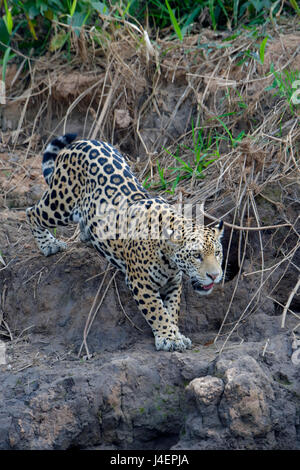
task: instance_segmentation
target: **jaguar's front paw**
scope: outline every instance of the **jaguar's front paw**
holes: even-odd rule
[[[185,345],[186,349],[192,349],[192,341],[187,337],[186,337],[182,334],[178,332],[177,335],[177,339],[180,339]]]
[[[50,256],[60,251],[64,251],[67,249],[67,245],[65,242],[58,240],[55,239],[55,241],[52,241],[51,244],[48,244],[40,247],[41,251],[45,257]]]
[[[187,338],[180,334],[176,334],[178,335],[174,339],[170,339],[162,336],[155,336],[155,345],[157,350],[172,351],[183,351],[190,347],[191,347],[191,341]]]

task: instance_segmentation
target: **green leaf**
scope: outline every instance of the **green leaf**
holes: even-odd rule
[[[264,62],[265,49],[268,38],[268,36],[266,36],[263,40],[260,46],[259,54],[260,58],[260,61],[263,66]]]
[[[74,17],[69,17],[67,23],[72,27],[75,32],[75,33],[79,38],[81,28],[86,22],[88,18],[90,13],[89,12],[85,14],[84,12],[75,12],[73,16]]]
[[[0,41],[5,45],[0,44],[0,51],[5,52],[6,48],[6,45],[8,45],[10,40],[10,36],[8,32],[7,28],[3,19],[4,18],[0,18]]]
[[[224,0],[217,0],[217,2],[219,5],[219,6],[222,10],[224,14],[227,19],[228,20],[229,20],[229,16],[228,15],[225,7],[224,6]]]
[[[214,0],[209,0],[209,10],[211,18],[212,24],[214,31],[216,28],[216,22],[214,10]]]
[[[5,82],[5,78],[6,72],[7,64],[10,58],[11,58],[10,55],[11,48],[9,46],[5,51],[2,62],[2,78],[3,82]]]
[[[30,17],[28,18],[33,19],[37,17],[40,13],[39,9],[34,5],[32,5],[25,11],[26,17]]]
[[[150,175],[147,175],[144,180],[142,184],[142,186],[146,189],[148,189],[151,185],[152,184],[151,181],[149,183],[148,181],[150,177]]]
[[[220,122],[220,123],[223,127],[227,133],[230,139],[232,144],[234,143],[234,140],[232,135],[226,124],[217,116],[214,117]]]
[[[45,19],[46,18],[50,21],[54,20],[53,19],[53,15],[54,16],[52,11],[48,9],[44,12]]]
[[[190,25],[194,20],[196,16],[200,13],[201,9],[201,5],[198,5],[190,14],[185,21],[184,25],[181,30],[182,36],[184,36],[187,30]]]
[[[290,0],[290,2],[292,6],[295,10],[300,17],[300,9],[298,5],[296,0]]]
[[[5,23],[7,30],[10,35],[12,34],[13,26],[13,21],[11,11],[8,9],[7,2],[8,1],[4,0],[5,12],[6,13],[3,17],[3,19]]]
[[[181,31],[178,23],[172,9],[171,8],[169,4],[168,0],[165,0],[166,5],[170,16],[170,18],[176,33],[178,37],[182,42],[183,39],[182,33]]]
[[[70,33],[69,32],[61,31],[54,36],[53,37],[50,43],[49,49],[52,53],[53,52],[61,48],[65,43],[69,37]]]
[[[34,26],[30,18],[26,12],[25,15],[27,19],[29,29],[34,39],[37,40],[37,38]]]
[[[91,4],[94,9],[100,13],[106,15],[108,14],[108,9],[105,3],[96,1],[91,1]]]
[[[70,10],[70,15],[72,18],[74,14],[76,9],[77,4],[77,0],[73,0]]]
[[[239,0],[234,0],[234,5],[233,9],[234,15],[234,22],[235,26],[237,25],[238,17],[238,12]]]
[[[257,12],[258,12],[264,8],[265,4],[265,2],[260,0],[250,0],[250,4],[252,4],[256,11]]]
[[[189,172],[192,172],[193,171],[191,167],[183,160],[179,157],[178,156],[171,153],[166,149],[165,150],[179,162],[184,166],[182,168]]]

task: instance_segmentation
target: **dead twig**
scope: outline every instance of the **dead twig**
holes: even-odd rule
[[[293,299],[297,292],[300,286],[300,277],[299,275],[297,282],[294,287],[292,291],[291,291],[287,301],[283,310],[282,316],[281,327],[282,328],[286,327],[285,326],[285,324],[287,312]]]
[[[86,353],[88,359],[91,358],[91,353],[90,355],[88,347],[87,342],[87,337],[89,333],[90,329],[95,318],[97,313],[99,310],[102,304],[108,290],[117,273],[117,271],[113,274],[109,281],[103,294],[98,304],[96,309],[94,310],[98,297],[102,289],[108,270],[106,270],[104,274],[103,278],[99,286],[98,290],[91,308],[87,318],[83,334],[83,341],[81,345],[78,353],[78,357],[80,357],[83,346],[85,347]]]
[[[114,283],[116,291],[119,304],[125,316],[129,321],[132,325],[134,327],[141,332],[143,332],[143,330],[134,324],[134,323],[130,318],[125,311],[125,310],[121,301],[119,293],[117,286],[116,280],[114,277]]]
[[[292,227],[292,223],[287,223],[275,225],[265,226],[250,227],[244,226],[240,226],[226,222],[224,220],[224,225],[230,228],[232,228],[236,230],[251,231],[271,230],[275,230],[282,227]],[[219,222],[219,219],[215,217],[211,216],[211,215],[204,211],[203,213],[205,217],[206,217],[216,222]]]

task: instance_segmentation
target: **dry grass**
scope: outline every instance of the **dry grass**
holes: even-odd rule
[[[55,134],[78,127],[84,137],[107,140],[131,155],[131,164],[142,179],[147,175],[152,182],[159,181],[156,162],[165,168],[174,167],[174,160],[163,148],[175,153],[178,146],[192,146],[191,119],[207,135],[217,129],[224,140],[220,142],[220,157],[205,170],[205,179],[192,178],[180,182],[173,194],[165,194],[171,203],[181,202],[195,204],[205,201],[205,216],[213,223],[222,217],[228,230],[228,251],[225,263],[226,271],[230,250],[237,250],[238,268],[234,289],[222,325],[214,341],[221,341],[221,351],[243,321],[257,309],[266,296],[281,304],[283,309],[282,326],[286,326],[286,312],[299,319],[299,315],[290,308],[299,287],[299,280],[289,287],[284,304],[278,300],[274,293],[281,280],[291,268],[300,271],[295,261],[299,244],[299,227],[296,215],[299,210],[299,115],[291,113],[284,98],[274,97],[265,89],[273,81],[268,74],[271,60],[276,70],[295,69],[298,65],[299,53],[299,32],[291,33],[291,25],[281,25],[281,32],[272,31],[273,40],[269,41],[263,65],[250,56],[243,65],[239,65],[242,51],[257,51],[257,39],[246,32],[235,40],[224,42],[225,35],[204,30],[202,34],[186,38],[184,43],[159,39],[151,42],[143,30],[125,22],[118,30],[107,25],[102,38],[102,47],[98,46],[90,31],[84,29],[80,38],[72,37],[73,59],[67,63],[60,52],[37,60],[23,56],[20,66],[8,68],[7,101],[2,118],[4,125],[1,135],[0,175],[2,205],[7,208],[12,196],[23,188],[25,194],[36,181],[43,184],[35,172],[40,163],[41,141],[48,142]],[[238,320],[232,324],[228,318],[240,282],[250,277],[256,281],[256,289]],[[101,282],[87,322],[82,346],[89,355],[86,339],[93,320],[101,304],[97,303],[105,277]],[[231,146],[226,128],[235,140],[242,129],[246,137]],[[193,157],[192,151],[184,150],[180,157],[191,163]],[[267,252],[271,249],[276,252],[272,264]],[[18,152],[23,156],[15,162],[10,159]],[[251,271],[244,268],[245,259],[250,260]],[[112,275],[106,290],[114,279]],[[237,232],[238,242],[233,241]],[[224,125],[215,117],[221,117]]]

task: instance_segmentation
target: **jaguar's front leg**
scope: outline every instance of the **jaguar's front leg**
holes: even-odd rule
[[[161,298],[158,289],[157,291],[150,289],[149,283],[141,287],[140,281],[135,280],[127,282],[130,288],[141,312],[152,329],[155,339],[155,345],[157,350],[174,351],[183,351],[189,346],[180,334],[176,323],[165,306]]]
[[[180,308],[181,297],[182,285],[182,273],[178,272],[174,277],[170,278],[167,283],[164,287],[160,289],[160,295],[164,305],[175,324],[178,325],[178,319]],[[190,339],[181,334],[178,329],[177,337],[183,341],[187,349],[189,349],[192,347],[192,343]]]

